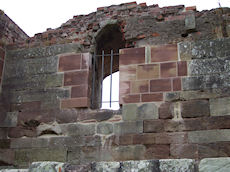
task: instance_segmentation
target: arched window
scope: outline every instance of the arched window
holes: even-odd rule
[[[96,48],[95,52],[93,56],[92,77],[92,81],[93,85],[92,90],[92,100],[91,104],[93,109],[100,108],[102,107],[102,97],[103,83],[102,85],[104,78],[105,78],[115,72],[119,71],[119,49],[124,48],[125,42],[124,42],[122,33],[118,24],[109,24],[102,28],[101,30],[96,37]],[[110,96],[110,90],[106,91]],[[117,88],[112,86],[111,88],[113,89]],[[117,92],[115,91],[111,90],[113,91],[111,92]]]

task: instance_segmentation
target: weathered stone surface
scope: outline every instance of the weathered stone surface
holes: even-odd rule
[[[174,158],[187,158],[196,159],[198,156],[198,146],[195,144],[171,144],[170,147],[170,155]]]
[[[230,89],[228,88],[219,88],[217,89],[198,90],[192,91],[174,92],[171,92],[165,93],[165,101],[169,102],[173,101],[184,100],[203,99],[212,99],[222,97],[229,97],[230,95]]]
[[[196,26],[195,16],[193,12],[192,14],[186,15],[185,20],[185,26],[186,30],[190,31],[191,30],[195,30]]]
[[[7,127],[7,128],[11,127],[15,127],[17,126],[18,118],[18,112],[7,112],[7,113],[4,120],[2,121],[0,121],[0,127]]]
[[[128,146],[125,146],[113,147],[112,151],[111,149],[111,154],[113,158],[114,161],[118,161],[135,160],[139,160],[144,159],[144,154],[146,150],[145,146],[141,145],[132,145]]]
[[[162,120],[144,120],[143,127],[145,128],[143,128],[145,133],[158,132],[163,132],[164,130],[164,121]]]
[[[192,60],[192,61],[188,63],[188,73],[190,76],[197,75],[207,75],[211,74],[220,73],[229,72],[230,69],[228,64],[230,63],[229,59],[225,59],[215,58],[213,59],[198,59]]]
[[[227,98],[220,98],[214,99],[210,99],[210,112],[211,116],[221,116],[230,115],[230,97],[225,97]]]
[[[136,121],[132,122],[130,121],[128,122],[123,122],[115,123],[114,126],[114,133],[117,135],[134,134],[137,133],[142,133],[143,131],[143,121]]]
[[[75,165],[65,164],[65,169],[64,167],[65,172],[90,172],[91,170],[91,164],[81,165]]]
[[[195,161],[191,159],[169,159],[167,160],[159,160],[160,164],[160,171],[163,172],[186,172],[184,171],[189,172],[195,172]]]
[[[121,163],[121,171],[124,172],[140,172],[138,171],[145,172],[151,172],[149,171],[156,172],[160,172],[159,167],[159,161],[157,160],[142,160],[140,161],[125,161]]]
[[[67,150],[62,148],[58,149],[48,148],[50,149],[44,148],[37,148],[35,149],[16,149],[15,152],[15,160],[14,164],[15,164],[20,167],[21,167],[29,166],[29,162],[30,163],[38,161],[51,161],[66,162],[67,160]]]
[[[15,61],[11,61],[7,59],[6,58],[6,63],[4,71],[4,75],[5,79],[15,77],[25,77],[29,75],[46,74],[53,73],[57,72],[58,57],[56,56],[51,56],[53,57],[40,58],[24,59]]]
[[[105,134],[105,135],[113,133],[113,124],[111,123],[99,123],[97,126],[97,134]]]
[[[78,52],[81,50],[82,46],[79,44],[74,44],[70,43],[72,44],[63,44],[50,46],[44,47],[39,47],[27,49],[16,50],[8,51],[7,54],[7,58],[9,58],[11,60],[16,60],[19,58],[26,58],[24,59],[30,58],[34,58],[45,57],[54,56],[58,54],[73,52]]]
[[[70,96],[69,93],[69,89],[63,88],[51,88],[49,89],[38,89],[34,90],[18,91],[12,91],[12,95],[10,99],[11,102],[14,103],[30,102],[35,101],[54,101],[58,99],[64,98],[68,98]]]
[[[94,135],[96,132],[96,125],[94,124],[87,124],[75,123],[72,123],[68,124],[61,124],[60,126],[63,134],[70,136],[82,136],[86,135],[84,136]]]
[[[124,104],[122,110],[122,114],[124,122],[125,121],[133,121],[147,119],[158,119],[158,107],[153,103],[145,103],[143,104]]]
[[[15,155],[14,150],[10,149],[0,149],[0,166],[5,166],[14,165],[15,161]]]
[[[98,163],[93,163],[92,166],[92,171],[99,172],[118,172],[120,168],[120,162],[96,162]]]
[[[181,114],[182,117],[185,118],[189,118],[200,117],[209,116],[210,114],[209,105],[209,101],[205,100],[193,100],[191,101],[184,101],[180,102]]]
[[[205,41],[189,42],[185,42],[179,43],[179,49],[180,59],[203,59],[208,58],[225,57],[229,54],[229,50],[228,47],[230,43],[230,40],[228,39],[217,39],[215,40],[209,41]]]
[[[173,117],[172,108],[173,107],[171,103],[166,103],[168,102],[161,104],[159,108],[159,118],[162,119],[171,119]]]
[[[208,158],[201,160],[199,164],[199,172],[208,172],[206,171],[211,172],[228,172],[230,167],[230,158]]]
[[[64,136],[61,136],[57,137],[53,137],[49,138],[49,147],[54,148],[60,148],[64,147],[71,148],[81,146],[100,146],[101,144],[101,140],[100,136],[70,136],[72,137]]]
[[[228,129],[223,129],[219,130],[212,130],[198,131],[194,131],[188,132],[188,139],[190,143],[211,143],[220,141],[224,142],[225,141],[230,141],[230,130]]]
[[[51,134],[60,135],[62,133],[60,125],[56,122],[52,122],[54,123],[48,124],[43,123],[39,125],[36,129],[37,129],[37,134],[38,136],[47,134]]]
[[[8,89],[22,90],[34,88],[32,89],[46,89],[54,87],[61,87],[63,84],[63,79],[64,75],[61,73],[56,73],[54,74],[47,74],[33,75],[29,75],[25,77],[16,77],[3,80],[3,87],[5,87]]]
[[[182,88],[184,91],[191,90],[196,90],[213,89],[220,88],[229,87],[230,80],[229,79],[228,74],[214,74],[212,75],[198,76],[194,77],[190,77],[182,78]]]
[[[30,167],[29,170],[29,172],[41,172],[39,171],[43,172],[44,171],[51,172],[64,171],[64,165],[65,165],[64,163],[56,162],[33,162]]]
[[[150,145],[145,145],[146,149],[145,154],[145,158],[143,159],[168,159],[170,155],[170,148],[168,143],[168,145],[166,144],[154,144]]]

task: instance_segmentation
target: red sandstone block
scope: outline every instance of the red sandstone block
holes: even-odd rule
[[[177,61],[178,75],[179,76],[187,76],[187,62],[185,61],[179,61],[178,63]]]
[[[186,7],[185,10],[188,11],[196,11],[196,6],[188,6],[190,7]]]
[[[161,145],[157,144],[152,144],[154,145],[146,145],[146,149],[145,156],[146,159],[165,159],[169,158],[170,154],[170,148],[169,144],[167,145],[161,144],[163,145],[159,144]]]
[[[136,80],[136,74],[137,68],[136,70],[136,65],[130,65],[128,66],[121,66],[119,67],[120,75],[120,81],[127,81]]]
[[[156,37],[160,36],[160,34],[155,32],[155,33],[150,34],[154,37]]]
[[[83,98],[77,98],[65,99],[61,100],[61,108],[67,108],[82,107],[89,107],[89,99],[85,97]]]
[[[155,144],[155,134],[149,133],[144,133],[140,134],[137,134],[133,135],[133,144],[142,144],[146,145],[151,144]]]
[[[130,81],[120,81],[119,84],[119,93],[120,97],[126,95],[130,93]]]
[[[141,3],[137,6],[146,7],[148,5],[145,3]]]
[[[154,79],[156,80],[151,80],[150,83],[150,92],[156,92],[167,91],[171,91],[171,80],[169,79]]]
[[[170,147],[170,154],[172,157],[173,158],[183,158],[196,159],[198,156],[198,148],[196,144],[171,144]]]
[[[120,66],[125,65],[137,64],[141,64],[145,63],[145,55],[143,54],[120,54],[119,63],[119,65],[122,65]]]
[[[174,132],[172,133],[156,133],[156,144],[173,144],[173,143],[177,144],[188,143],[188,136],[187,132]]]
[[[73,54],[71,55],[65,55],[60,57],[59,62],[59,71],[66,71],[80,69],[81,67],[81,61],[82,57],[81,56],[83,55],[79,54]]]
[[[75,86],[71,88],[71,98],[87,97],[88,97],[88,85],[77,85],[79,86]]]
[[[125,5],[136,5],[137,4],[136,1],[131,2],[125,3],[123,4]]]
[[[139,103],[140,101],[140,94],[136,94],[134,95],[128,95],[122,96],[120,100],[120,104],[131,103]]]
[[[168,102],[161,104],[159,108],[159,118],[162,119],[172,119],[173,115],[171,109],[171,103],[166,103]]]
[[[104,8],[106,7],[99,7],[98,6],[97,11],[104,11]]]
[[[0,48],[0,59],[4,59],[5,53],[4,49],[2,48]]]
[[[73,72],[68,72],[64,73],[64,86],[80,85],[85,84],[87,85],[88,83],[88,72],[86,71],[77,71]]]
[[[173,78],[173,91],[181,91],[181,78]]]
[[[143,48],[135,48],[121,49],[120,52],[119,63],[120,67],[122,65],[139,64],[145,63],[145,47],[141,47]]]
[[[173,44],[167,44],[169,45],[164,45],[152,47],[151,50],[151,61],[154,62],[172,61],[176,61],[178,60],[177,45]]]
[[[172,62],[168,63],[161,63],[160,66],[160,74],[161,78],[171,77],[175,77],[177,74],[176,75],[177,71],[176,67],[176,62]]]
[[[160,120],[159,119],[155,120],[144,120],[143,127],[144,133],[155,133],[164,132],[164,120]]]
[[[147,64],[143,65],[138,65],[137,70],[137,79],[150,79],[159,78],[160,68],[159,64]]]
[[[149,92],[149,81],[147,80],[143,80],[141,81],[131,81],[131,91],[132,95],[134,93],[142,93]]]
[[[163,93],[150,93],[148,94],[142,94],[141,97],[141,102],[150,102],[163,101]]]

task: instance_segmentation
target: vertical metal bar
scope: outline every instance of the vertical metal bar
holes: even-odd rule
[[[95,91],[95,75],[96,61],[96,53],[94,53],[93,56],[93,76],[92,74],[93,79],[92,90],[92,95],[91,104],[94,105],[94,101]]]
[[[113,61],[113,50],[111,50],[111,54],[110,63],[110,108],[111,108],[112,94],[112,75]]]
[[[104,49],[102,52],[102,70],[101,83],[101,101],[103,97],[102,98],[103,94],[103,84],[104,70]]]

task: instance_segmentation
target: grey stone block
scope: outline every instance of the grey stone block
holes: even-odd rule
[[[229,72],[230,68],[229,65],[230,61],[227,59],[221,59],[216,58],[212,59],[198,59],[192,60],[192,61],[188,63],[188,73],[190,76],[195,75],[207,75],[212,74]]]
[[[6,128],[12,127],[16,127],[17,125],[18,120],[17,122],[18,118],[18,112],[7,112],[7,113],[4,120],[2,121],[0,121],[0,127],[8,127]]]
[[[51,57],[42,58],[28,59],[23,59],[15,61],[11,61],[6,59],[5,63],[4,74],[4,78],[21,77],[25,77],[29,75],[41,74],[45,74],[58,72],[58,56],[53,56]]]
[[[61,169],[61,171],[65,171],[64,170],[64,168],[65,164],[63,163],[58,162],[54,162],[50,161],[52,162],[33,162],[30,167],[29,170],[29,172],[41,172],[45,171],[50,172],[55,172],[60,171],[59,169]]]
[[[21,77],[7,78],[9,79],[4,78],[3,83],[3,89],[5,88],[9,89],[22,90],[29,89],[27,90],[34,89],[46,89],[54,87],[62,87],[63,85],[63,81],[64,75],[61,73],[57,73],[59,74],[47,74],[33,75],[29,75],[25,77]]]
[[[94,124],[87,124],[75,123],[72,123],[68,124],[61,124],[60,126],[63,134],[67,135],[68,136],[88,136],[96,134],[96,125]]]
[[[199,164],[199,172],[229,172],[230,166],[230,158],[205,158],[207,159],[202,159]]]
[[[30,102],[37,101],[52,102],[58,99],[64,98],[68,98],[70,95],[69,89],[57,88],[51,88],[49,89],[39,89],[35,90],[17,91],[12,91],[11,94],[12,95],[9,100],[10,102],[15,103]]]
[[[131,121],[127,122],[123,122],[115,123],[114,126],[114,134],[117,135],[133,134],[138,133],[143,133],[143,121]]]
[[[131,172],[129,171],[136,172],[140,172],[138,171],[145,172],[151,172],[149,171],[156,172],[160,172],[159,165],[159,161],[157,160],[142,160],[138,161],[125,161],[121,163],[121,170],[124,172]]]
[[[99,123],[97,126],[97,134],[104,134],[105,135],[113,133],[113,124],[111,123]]]
[[[221,116],[230,115],[230,97],[226,97],[224,98],[210,99],[210,112],[211,116]]]
[[[18,59],[37,58],[53,56],[64,53],[75,52],[82,52],[82,45],[74,43],[69,43],[71,44],[65,44],[55,45],[44,47],[37,47],[33,48],[16,50],[12,50],[7,52],[6,58],[13,61]]]
[[[210,143],[219,142],[230,141],[230,129],[221,129],[219,130],[210,130],[198,131],[194,131],[188,132],[188,137],[189,143]]]
[[[123,105],[122,110],[122,114],[124,122],[125,121],[134,121],[148,119],[158,119],[159,117],[158,111],[158,107],[153,103],[146,103],[142,104],[127,104]]]
[[[96,162],[92,164],[92,171],[97,172],[119,172],[120,166],[120,162]]]
[[[211,58],[222,57],[220,58],[226,57],[229,55],[230,51],[228,47],[230,46],[230,39],[228,38],[222,38],[224,39],[209,40],[205,40],[194,42],[182,42],[178,44],[179,50],[180,59],[182,60],[197,59],[204,59]]]
[[[214,74],[212,75],[198,76],[182,78],[182,89],[186,91],[189,90],[197,90],[212,89],[216,89],[220,88],[229,87],[230,85],[230,79],[228,75],[229,74]]]
[[[186,15],[185,20],[185,26],[186,30],[190,31],[191,30],[195,30],[196,27],[195,14],[191,13],[193,14]]]
[[[163,160],[159,160],[160,164],[160,171],[163,172],[195,172],[195,160],[189,159],[161,159]]]

